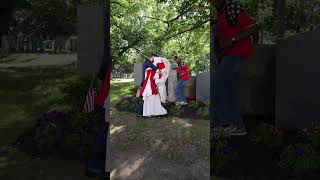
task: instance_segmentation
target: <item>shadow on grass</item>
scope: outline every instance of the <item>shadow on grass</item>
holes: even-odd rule
[[[137,119],[133,113],[121,112],[113,109],[111,116],[113,126],[111,128],[111,140],[114,153],[112,154],[119,154],[113,165],[117,173],[113,176],[121,176],[125,177],[128,173],[132,176],[138,178],[146,178],[151,177],[150,174],[156,174],[163,178],[167,176],[174,177],[174,173],[180,177],[195,177],[199,176],[204,177],[206,176],[205,168],[209,173],[209,150],[210,146],[209,137],[209,121],[196,121],[171,117],[163,118],[159,118]],[[205,170],[201,173],[193,172],[190,174],[186,173],[191,167],[200,171]],[[196,163],[203,163],[207,165],[206,167],[201,166]],[[136,171],[130,171],[128,170],[136,167]],[[171,170],[164,171],[164,169],[169,169]],[[146,157],[142,155],[146,153]],[[127,167],[123,165],[127,163]],[[126,167],[128,172],[125,172]],[[127,157],[126,160],[122,158]]]

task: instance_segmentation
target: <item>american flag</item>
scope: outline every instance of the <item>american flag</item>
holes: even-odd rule
[[[95,104],[95,99],[97,95],[97,92],[95,88],[90,88],[88,92],[87,93],[85,101],[84,106],[83,112],[88,113],[92,112],[94,110]]]

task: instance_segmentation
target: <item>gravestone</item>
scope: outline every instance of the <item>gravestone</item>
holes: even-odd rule
[[[70,39],[70,51],[72,52],[76,52],[78,49],[78,41],[77,43],[78,39],[76,36],[71,36]]]
[[[171,68],[169,74],[168,78],[167,83],[168,101],[171,102],[175,102],[176,100],[176,87],[178,83],[177,75],[177,71],[172,69]]]
[[[315,31],[297,35],[281,41],[279,44],[277,51],[276,78],[276,125],[281,128],[292,129],[308,127],[314,122],[320,123],[320,75],[319,71],[320,63],[320,31]]]
[[[105,34],[104,29],[105,31],[104,13],[103,6],[93,5],[80,5],[77,9],[77,13],[79,21],[78,22],[78,36],[79,40],[78,53],[78,60],[77,65],[80,76],[92,76],[93,73],[97,73],[99,69],[103,59],[104,55],[104,43],[105,37],[104,39]]]
[[[184,89],[184,91],[186,98],[195,99],[196,97],[196,77],[194,76],[190,76],[190,79],[187,81],[186,81]]]
[[[196,100],[204,102],[205,101],[209,101],[210,99],[210,72],[204,72],[206,73],[202,73],[198,75],[197,74],[196,81]]]
[[[9,43],[9,39],[7,38],[10,38],[6,35],[4,35],[3,37],[2,35],[1,42],[2,40],[1,45],[1,49],[2,53],[9,53],[10,49]]]
[[[140,84],[142,80],[142,63],[134,63],[134,81],[136,85],[140,85]]]
[[[254,48],[254,53],[251,59],[245,61],[242,65],[240,73],[240,103],[241,113],[244,115],[260,115],[269,117],[274,118],[275,98],[275,45],[255,45]]]

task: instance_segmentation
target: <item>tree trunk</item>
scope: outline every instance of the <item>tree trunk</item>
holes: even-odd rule
[[[276,28],[277,31],[276,36],[276,42],[280,42],[278,41],[284,38],[285,30],[285,19],[286,13],[285,9],[286,5],[286,0],[275,0],[276,6],[276,17],[277,21]]]

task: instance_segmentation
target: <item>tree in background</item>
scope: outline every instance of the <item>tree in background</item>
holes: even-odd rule
[[[170,58],[177,53],[188,62],[191,66],[195,66],[196,60],[202,60],[205,55],[209,54],[210,48],[209,35],[210,37],[209,26],[210,10],[209,5],[209,1],[194,0],[190,1],[148,0],[115,0],[111,2],[111,50],[113,63],[119,68],[124,67],[128,64],[133,67],[132,63],[136,61],[141,61],[152,52]]]

